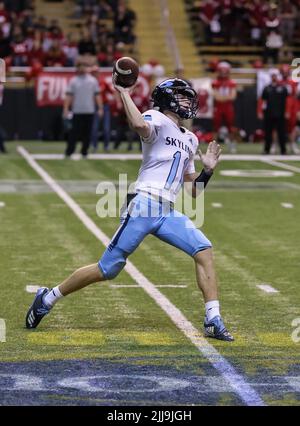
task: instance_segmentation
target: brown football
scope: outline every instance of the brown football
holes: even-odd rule
[[[113,75],[115,75],[115,81],[117,85],[124,87],[130,87],[134,85],[138,77],[139,73],[139,66],[137,62],[133,58],[129,57],[122,57],[116,61],[113,68]]]

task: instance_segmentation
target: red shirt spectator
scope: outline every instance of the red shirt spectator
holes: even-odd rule
[[[114,116],[118,115],[119,112],[123,110],[122,102],[121,101],[117,93],[113,87],[111,81],[111,77],[105,77],[101,82],[100,87],[102,96],[103,104],[108,104],[110,107],[111,114]]]
[[[248,3],[246,6],[248,10],[250,22],[252,26],[260,28],[264,27],[266,18],[267,18],[268,14],[268,6],[264,1],[258,0],[252,0],[254,1]]]
[[[40,62],[38,63],[44,64],[45,62],[45,54],[39,41],[40,40],[34,40],[33,45],[30,51],[29,52],[29,57],[28,62],[29,60],[29,65],[31,65],[35,62]]]
[[[218,16],[218,3],[213,0],[205,0],[205,1],[201,3],[199,16],[202,21],[206,24],[209,25],[212,20],[217,18]]]
[[[10,20],[9,18],[9,14],[5,9],[4,1],[3,3],[1,0],[0,5],[0,24],[1,24]]]
[[[66,61],[66,56],[61,47],[58,41],[54,41],[52,45],[48,51],[45,56],[45,66],[64,66]]]
[[[19,35],[11,45],[13,58],[13,65],[18,66],[25,66],[28,64],[28,60],[29,54],[25,40],[20,36]]]
[[[280,24],[280,18],[278,14],[277,9],[271,9],[265,19],[265,27],[271,30],[278,29]]]

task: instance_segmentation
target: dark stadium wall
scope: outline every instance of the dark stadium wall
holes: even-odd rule
[[[49,140],[63,140],[62,107],[37,107],[34,89],[30,88],[24,89],[5,89],[4,94],[3,104],[0,108],[0,124],[4,131],[7,140],[14,140],[18,139],[25,140],[32,140],[36,139]],[[236,123],[237,127],[245,130],[248,136],[255,131],[258,126],[258,122],[256,114],[256,105],[257,101],[256,94],[256,86],[244,88],[243,92],[239,92],[236,102]]]
[[[3,104],[0,108],[0,124],[5,133],[6,139],[11,140],[19,139],[26,140],[36,139],[53,140],[60,140],[63,138],[62,127],[62,107],[37,107],[36,102],[35,91],[31,88],[25,89],[5,89],[4,94]]]

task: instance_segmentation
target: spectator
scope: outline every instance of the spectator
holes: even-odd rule
[[[65,154],[68,158],[75,152],[78,139],[82,141],[81,153],[83,157],[87,157],[93,121],[96,105],[98,106],[98,113],[102,118],[103,112],[103,108],[98,81],[92,76],[88,74],[86,63],[80,60],[77,65],[77,75],[71,79],[66,94],[64,106],[64,118],[68,120],[69,114],[69,110],[71,109],[73,113],[72,126]]]
[[[280,25],[280,30],[283,38],[287,43],[291,43],[291,42],[293,38],[295,27],[295,19],[297,15],[297,9],[295,5],[289,0],[282,0],[280,3],[279,11],[281,24]]]
[[[136,20],[136,16],[134,11],[126,7],[124,3],[120,1],[117,10],[115,17],[115,36],[116,42],[122,42],[128,45],[133,45],[135,41],[135,36],[133,33],[133,28]]]
[[[41,33],[45,33],[47,29],[47,21],[45,17],[44,16],[40,16],[35,20],[34,24],[33,24],[36,29],[37,30],[41,32]]]
[[[279,34],[278,30],[273,29],[275,30],[271,30],[267,36],[265,44],[264,59],[264,63],[270,63],[277,64],[280,50],[282,48],[283,44],[282,36]]]
[[[278,14],[278,9],[276,5],[272,5],[269,10],[267,17],[265,19],[265,26],[267,30],[270,30],[279,31],[280,25],[280,18]]]
[[[96,12],[99,19],[108,19],[113,18],[113,11],[111,5],[105,0],[99,0],[97,5],[96,8]]]
[[[216,30],[220,29],[220,22],[219,24],[220,15],[218,11],[218,4],[213,0],[205,0],[201,3],[199,17],[204,27],[205,44],[211,44],[212,34],[216,32]]]
[[[63,33],[60,27],[57,25],[55,20],[51,21],[51,25],[50,27],[43,37],[43,48],[45,52],[47,52],[55,41],[57,41],[60,43],[62,43],[64,36],[63,38]],[[56,45],[57,47],[57,42]]]
[[[9,21],[9,14],[5,7],[5,5],[3,1],[0,1],[0,23],[6,22]]]
[[[11,45],[13,56],[12,65],[15,66],[25,66],[28,64],[28,60],[29,52],[26,45],[24,38],[24,37],[21,32],[19,32],[17,28],[12,42]]]
[[[85,29],[82,34],[82,36],[79,42],[78,47],[78,51],[80,55],[93,55],[93,57],[96,53],[96,50],[95,45],[92,39],[91,35],[87,29]]]
[[[59,41],[60,40],[53,40],[51,47],[50,47],[45,56],[44,62],[45,66],[49,67],[60,66],[64,66],[66,62],[66,57],[64,52]]]
[[[42,64],[45,64],[45,54],[42,48],[41,42],[39,38],[36,38],[33,42],[33,44],[29,54],[28,62],[30,66],[35,62],[38,62]]]
[[[73,67],[77,61],[78,55],[79,54],[78,49],[77,42],[73,33],[69,33],[63,45],[63,50],[66,58],[66,62],[65,65],[69,67]]]
[[[87,14],[87,22],[83,25],[79,42],[76,37],[64,35],[57,19],[53,19],[48,23],[46,18],[42,16],[35,16],[31,0],[4,2],[0,0],[0,54],[2,58],[6,58],[14,65],[23,66],[30,65],[32,61],[38,60],[46,65],[54,62],[66,66],[74,66],[78,56],[91,56],[91,64],[93,56],[95,62],[97,54],[100,63],[111,66],[115,60],[119,58],[122,53],[116,46],[121,45],[125,46],[126,52],[133,52],[135,40],[134,28],[136,17],[134,12],[128,8],[123,0],[78,0],[77,5],[83,15]]]
[[[99,65],[103,67],[109,67],[113,66],[114,62],[119,59],[122,55],[121,52],[115,49],[115,45],[113,43],[109,43],[106,47],[105,51],[100,49],[99,48],[100,52],[97,57]]]

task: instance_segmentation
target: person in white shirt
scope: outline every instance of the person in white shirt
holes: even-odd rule
[[[196,269],[196,279],[204,298],[206,311],[204,323],[204,335],[226,341],[234,341],[233,337],[226,329],[220,315],[216,277],[214,268],[211,243],[206,237],[192,222],[188,217],[174,210],[173,203],[184,182],[190,182],[192,186],[192,193],[195,198],[200,192],[199,187],[207,184],[217,164],[221,151],[220,146],[214,141],[209,144],[205,155],[199,154],[203,164],[201,173],[195,171],[194,159],[198,146],[197,138],[194,134],[182,126],[182,120],[192,118],[196,115],[198,107],[197,95],[189,83],[181,79],[168,79],[159,84],[153,91],[154,108],[141,114],[135,105],[130,95],[130,89],[116,85],[113,75],[114,85],[122,100],[129,124],[141,137],[142,145],[143,159],[135,186],[135,192],[128,195],[121,219],[121,224],[98,263],[81,268],[76,271],[62,283],[51,290],[44,287],[39,290],[26,316],[26,328],[35,328],[59,299],[92,283],[112,279],[118,275],[125,265],[127,257],[133,252],[147,235],[151,234],[165,242],[174,246],[193,257]]]

